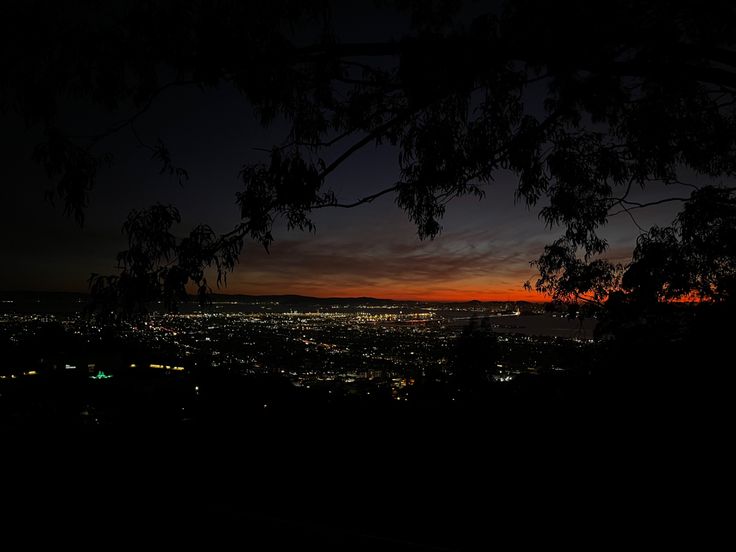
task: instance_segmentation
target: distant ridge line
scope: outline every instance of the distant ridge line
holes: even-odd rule
[[[460,301],[409,299],[404,300],[398,299],[385,299],[367,296],[349,297],[317,297],[295,294],[264,295],[212,293],[210,297],[213,302],[227,301],[246,302],[278,301],[288,303],[333,303],[337,302],[350,303],[402,304],[410,303],[415,304],[495,304],[500,303],[533,304],[535,301],[519,300],[497,300],[485,301],[475,300]],[[18,290],[16,291],[0,291],[0,300],[37,300],[41,299],[52,300],[73,300],[85,299],[89,298],[89,293],[81,292],[53,291],[38,291]],[[191,302],[198,299],[194,296],[190,296]]]

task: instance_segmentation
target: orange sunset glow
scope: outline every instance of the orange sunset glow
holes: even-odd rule
[[[471,246],[466,232],[450,232],[434,241],[419,241],[409,233],[368,244],[341,237],[320,236],[299,238],[290,236],[275,243],[268,254],[260,250],[251,249],[246,259],[228,278],[227,286],[217,291],[228,294],[267,295],[291,294],[318,297],[369,297],[400,300],[461,302],[473,300],[486,301],[545,301],[548,297],[523,289],[523,282],[534,279],[535,273],[529,264],[538,246],[533,243],[514,244],[518,252],[510,253],[492,240],[479,238],[475,229],[475,237]]]
[[[335,289],[295,286],[286,286],[280,287],[280,294],[309,296],[321,298],[340,298],[371,297],[394,300],[444,302],[465,302],[474,300],[483,301],[513,301],[542,302],[549,299],[546,295],[522,290],[500,289],[480,289],[473,287],[449,289],[438,289],[416,290],[398,287],[394,288],[388,287],[379,289],[375,287],[357,288],[348,287]],[[229,294],[251,294],[253,288],[243,288],[229,287],[222,291]],[[269,295],[269,293],[259,293],[259,295]]]

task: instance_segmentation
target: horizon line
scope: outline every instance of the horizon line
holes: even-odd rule
[[[245,296],[257,298],[276,297],[301,297],[311,299],[334,300],[367,299],[382,301],[407,302],[461,303],[474,302],[490,303],[497,302],[516,302],[539,303],[549,302],[550,298],[530,299],[532,298],[518,299],[507,298],[505,299],[488,299],[486,300],[474,298],[463,299],[435,298],[417,298],[411,299],[405,298],[383,297],[378,297],[370,295],[347,295],[343,296],[335,295],[307,295],[296,293],[273,293],[269,294],[235,293],[231,293],[219,291],[213,291],[210,295],[220,295],[236,297],[239,296]],[[51,294],[70,294],[89,295],[90,291],[48,290],[36,290],[20,289],[18,290],[0,290],[0,294],[31,294],[35,293],[42,294],[46,293]],[[196,297],[196,293],[192,294],[187,295]]]

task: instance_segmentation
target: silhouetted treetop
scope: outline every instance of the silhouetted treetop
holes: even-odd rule
[[[705,300],[720,303],[730,303],[734,299],[736,272],[736,198],[733,190],[707,186],[692,192],[671,227],[655,226],[640,235],[630,263],[625,266],[613,264],[603,259],[587,260],[578,257],[574,247],[563,238],[546,247],[543,255],[536,264],[540,274],[535,287],[563,301],[573,298],[600,305],[614,293],[625,294],[626,300],[644,307],[661,301],[680,300]]]
[[[651,299],[669,299],[686,297],[690,295],[718,302],[733,301],[736,295],[736,199],[733,193],[722,189],[707,187],[693,193],[672,226],[667,228],[655,227],[640,237],[633,257],[633,261],[624,275],[623,286],[638,296]]]
[[[608,246],[596,231],[613,216],[648,206],[631,200],[631,190],[655,182],[679,186],[682,169],[713,178],[730,178],[736,171],[735,97],[736,85],[736,10],[732,2],[719,1],[684,5],[652,0],[601,3],[524,1],[489,3],[487,13],[458,1],[397,1],[380,3],[411,14],[411,25],[400,39],[356,43],[332,16],[329,2],[276,0],[265,3],[181,1],[61,4],[55,2],[13,3],[2,20],[2,107],[18,110],[29,122],[43,125],[47,137],[35,153],[56,185],[53,192],[81,222],[98,164],[111,161],[103,148],[106,136],[128,129],[135,133],[135,125],[166,88],[188,84],[206,89],[228,82],[253,105],[264,124],[284,118],[290,126],[284,141],[267,149],[262,162],[242,167],[242,189],[236,197],[243,221],[229,233],[218,237],[206,226],[195,236],[138,252],[152,258],[140,262],[130,250],[122,260],[129,271],[155,273],[163,250],[181,271],[176,283],[202,282],[202,267],[215,265],[221,274],[233,268],[246,236],[270,245],[274,220],[283,216],[290,228],[314,229],[309,213],[321,207],[353,207],[391,193],[424,238],[438,235],[447,202],[464,195],[482,196],[501,170],[518,176],[517,198],[540,209],[540,215],[550,227],[561,226],[564,235],[541,256],[538,289],[569,297],[593,294],[601,300],[615,281],[617,270],[596,257]],[[671,230],[654,229],[642,236],[623,287],[644,293],[639,274],[650,260],[662,257],[680,267],[672,248],[686,247],[693,280],[646,283],[667,297],[691,291],[718,298],[725,292],[733,252],[714,250],[716,240],[731,240],[732,189],[710,188],[689,196],[676,193],[665,201],[681,201],[687,206]],[[398,149],[399,178],[356,200],[343,200],[333,191],[331,175],[363,148],[385,144]],[[116,125],[88,138],[71,138],[58,124],[66,95],[131,113]],[[186,170],[175,165],[164,143],[144,144],[166,172],[186,181]]]

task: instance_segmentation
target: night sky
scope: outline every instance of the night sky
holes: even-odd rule
[[[101,170],[82,229],[62,213],[63,208],[44,201],[43,191],[50,184],[40,167],[30,161],[31,150],[40,137],[38,128],[26,128],[21,119],[5,116],[2,134],[2,165],[5,194],[0,212],[3,240],[0,290],[48,290],[85,291],[90,273],[115,273],[115,254],[126,246],[120,228],[130,208],[142,209],[157,202],[176,205],[182,213],[181,236],[196,223],[209,223],[217,232],[228,232],[239,220],[234,193],[242,187],[237,175],[242,164],[262,160],[266,154],[256,149],[282,142],[287,128],[278,122],[268,129],[259,127],[249,105],[234,90],[224,87],[203,92],[194,87],[171,89],[162,94],[136,125],[143,139],[153,144],[159,136],[169,146],[175,164],[187,169],[191,179],[181,188],[175,178],[159,174],[159,164],[150,159],[150,152],[139,147],[128,128],[105,141],[104,147],[116,156],[112,168]],[[288,231],[278,223],[270,255],[257,243],[247,242],[238,268],[230,275],[225,292],[252,294],[301,294],[317,296],[369,296],[400,299],[479,300],[542,300],[542,296],[522,290],[522,282],[535,276],[529,264],[561,230],[547,229],[537,217],[540,205],[531,210],[514,202],[515,178],[501,172],[483,200],[471,198],[457,199],[448,206],[441,235],[433,240],[419,241],[415,228],[390,195],[353,209],[324,209],[314,213],[317,233]],[[397,179],[397,151],[386,145],[379,149],[367,148],[332,175],[331,186],[346,202],[380,190]],[[124,110],[114,113],[91,110],[69,99],[64,122],[79,135],[94,133],[131,113]],[[625,214],[613,218],[602,234],[609,240],[609,258],[626,261],[640,231]],[[356,42],[379,30],[380,36],[393,36],[403,23],[384,19],[375,11],[372,20],[343,14],[340,28]],[[641,227],[670,223],[679,204],[667,204],[636,213]],[[646,193],[646,199],[672,194],[654,185]]]

